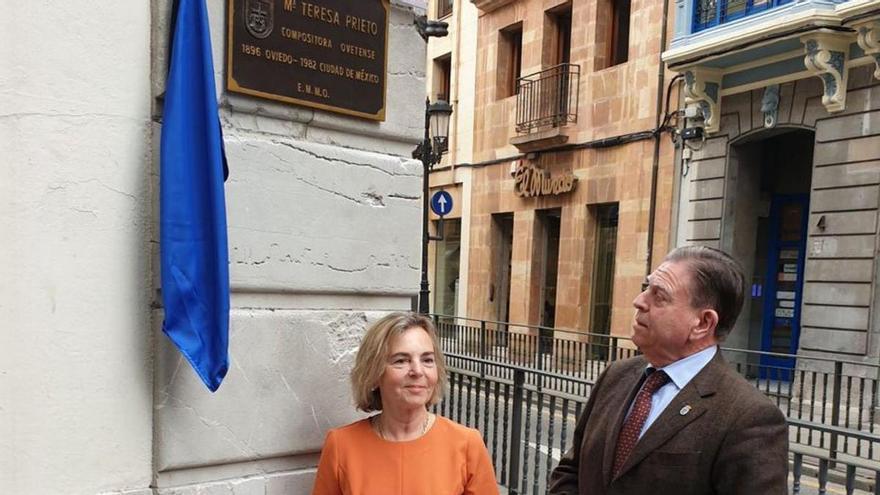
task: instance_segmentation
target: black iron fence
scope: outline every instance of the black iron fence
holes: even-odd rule
[[[578,90],[580,65],[564,63],[517,79],[518,91],[516,113],[516,132],[521,133],[527,133],[541,127],[554,127],[577,122],[578,100]]]
[[[550,388],[532,385],[543,380],[558,383],[570,382],[571,387],[589,391],[593,384],[588,381],[551,373],[495,363],[448,353],[447,358],[452,363],[490,367],[496,371],[503,370],[509,379],[453,368],[448,369],[450,385],[442,402],[435,407],[434,412],[480,431],[491,455],[499,483],[507,488],[508,494],[542,494],[546,492],[549,476],[561,456],[570,446],[576,421],[589,395],[573,395]]]
[[[439,335],[450,369],[451,387],[438,412],[482,431],[495,461],[498,479],[514,493],[543,493],[550,470],[570,442],[574,424],[598,376],[610,362],[638,353],[628,338],[482,320],[435,316]],[[817,486],[836,483],[848,490],[856,486],[879,493],[876,482],[880,468],[880,441],[877,412],[877,366],[850,361],[721,348],[731,365],[779,406],[789,419],[794,480],[793,489],[798,488],[802,473],[810,473]]]

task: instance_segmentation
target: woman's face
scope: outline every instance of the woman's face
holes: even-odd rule
[[[425,407],[433,395],[438,379],[433,342],[427,332],[422,327],[412,327],[391,339],[384,372],[379,381],[379,386],[383,409],[406,410]]]

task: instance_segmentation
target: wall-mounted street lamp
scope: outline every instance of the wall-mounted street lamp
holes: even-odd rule
[[[430,236],[428,228],[428,212],[429,174],[434,165],[440,162],[442,155],[448,150],[448,134],[450,117],[453,111],[449,103],[442,100],[432,103],[426,98],[425,107],[425,128],[424,139],[416,148],[413,153],[413,157],[422,160],[423,170],[422,229],[422,248],[421,279],[419,297],[419,312],[425,314],[429,312],[428,255],[428,244],[430,240],[442,240],[442,236],[438,237]]]
[[[433,166],[438,163],[448,148],[448,133],[450,117],[453,111],[451,105],[445,101],[439,101],[432,103],[426,97],[425,108],[425,124],[424,139],[416,148],[413,153],[413,158],[420,159],[423,166],[422,231],[422,248],[421,279],[419,295],[419,312],[426,315],[429,311],[429,288],[427,271],[428,267],[428,244],[430,240],[441,240],[443,236],[435,238],[429,235],[428,226],[428,211],[429,173]],[[435,20],[429,20],[424,16],[419,16],[414,22],[421,37],[426,41],[431,37],[444,37],[448,35],[448,23]]]
[[[439,162],[441,157],[448,149],[448,134],[450,122],[450,118],[453,111],[451,106],[447,101],[440,100],[430,104],[426,99],[427,107],[427,118],[430,122],[430,131],[432,146],[435,154],[437,154],[435,163]]]

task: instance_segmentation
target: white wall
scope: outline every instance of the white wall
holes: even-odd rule
[[[70,495],[149,485],[151,474],[151,414],[152,388],[150,366],[148,218],[150,195],[147,178],[150,159],[150,4],[136,1],[123,8],[104,2],[3,2],[0,20],[0,240],[0,408],[0,493]]]
[[[325,430],[355,419],[346,376],[365,325],[391,309],[408,309],[418,289],[421,166],[408,157],[421,132],[425,45],[415,32],[410,2],[394,1],[390,13],[386,122],[378,123],[223,93],[225,0],[209,0],[215,66],[230,173],[227,190],[232,301],[229,374],[217,394],[209,393],[159,329],[162,319],[159,297],[157,203],[159,125],[151,122],[151,107],[163,84],[168,0],[154,0],[142,6],[84,2],[5,2],[0,23],[0,273],[5,281],[0,287],[0,493],[47,495],[111,494],[308,494]]]

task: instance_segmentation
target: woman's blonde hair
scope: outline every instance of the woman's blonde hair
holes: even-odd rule
[[[439,402],[443,397],[447,381],[445,362],[436,334],[435,327],[431,319],[416,313],[395,312],[383,317],[369,327],[360,345],[351,374],[352,393],[357,409],[367,412],[377,411],[383,409],[380,393],[378,386],[387,364],[390,342],[393,337],[401,335],[411,328],[421,328],[428,334],[433,344],[438,381],[427,405],[433,405]]]

